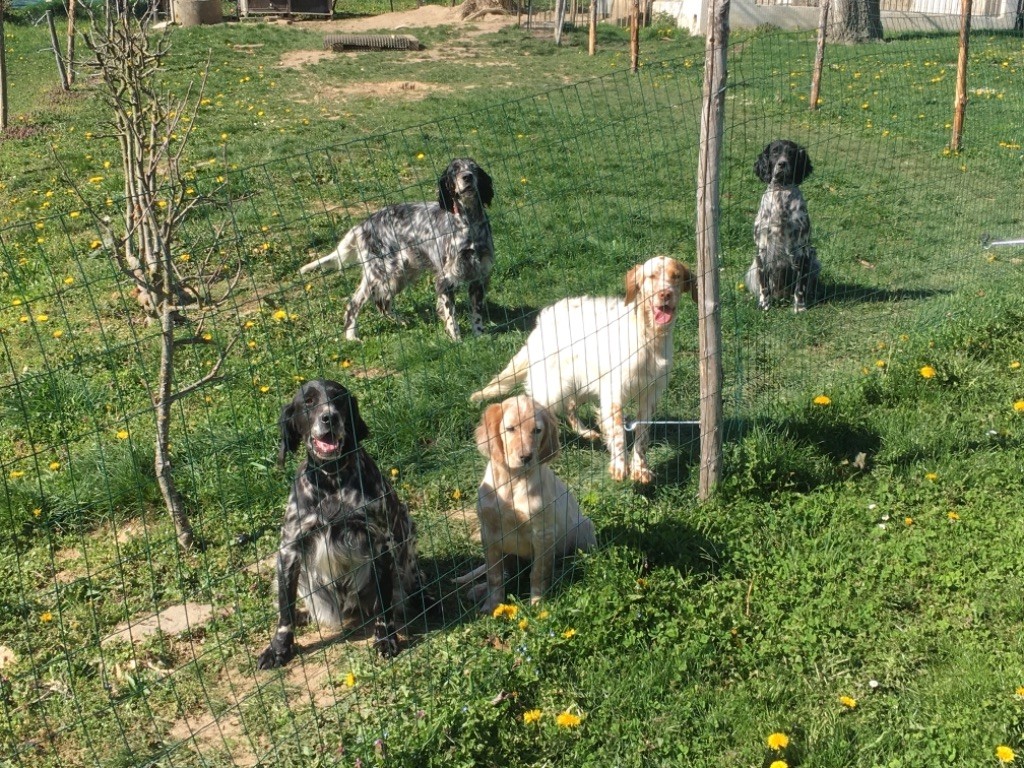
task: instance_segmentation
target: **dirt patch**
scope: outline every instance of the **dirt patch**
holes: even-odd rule
[[[312,65],[324,60],[335,56],[335,52],[324,50],[296,50],[285,52],[281,57],[279,63],[279,67],[284,68],[291,68],[298,69],[308,65]]]
[[[515,16],[489,13],[469,21],[463,20],[460,6],[425,5],[416,9],[382,14],[375,16],[340,19],[325,21],[297,21],[296,26],[309,29],[333,33],[340,32],[358,33],[376,30],[389,30],[393,31],[450,25],[459,27],[464,36],[474,36],[493,32],[515,24],[517,20]]]
[[[374,97],[390,101],[402,100],[417,101],[425,98],[432,93],[447,92],[452,90],[450,86],[412,81],[392,81],[388,82],[376,82],[354,83],[341,87],[329,86],[322,86],[318,88],[312,100],[313,102],[326,101],[334,102],[349,97]]]
[[[215,614],[214,606],[188,602],[183,604],[171,606],[155,614],[123,622],[115,627],[109,635],[102,640],[101,644],[105,646],[115,642],[122,642],[138,643],[159,631],[169,635],[176,635],[205,623]]]

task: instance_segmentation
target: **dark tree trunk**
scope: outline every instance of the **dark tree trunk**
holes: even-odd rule
[[[828,31],[828,38],[834,42],[850,44],[882,40],[883,36],[881,17],[880,0],[833,0],[831,18]]]

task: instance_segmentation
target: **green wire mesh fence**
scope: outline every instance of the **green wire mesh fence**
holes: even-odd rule
[[[143,319],[90,214],[62,213],[0,229],[3,289],[0,311],[0,511],[4,664],[0,753],[10,765],[156,765],[427,764],[447,753],[463,764],[493,764],[502,748],[477,745],[469,735],[486,732],[501,743],[494,713],[501,688],[483,690],[444,720],[429,714],[436,698],[463,685],[469,670],[494,664],[486,651],[505,642],[482,622],[452,581],[481,562],[473,508],[483,462],[471,440],[480,410],[467,397],[506,364],[541,308],[565,296],[622,293],[625,270],[658,252],[694,264],[693,229],[702,54],[696,43],[688,53],[652,63],[635,75],[620,71],[466,114],[192,180],[199,204],[174,255],[180,265],[207,260],[221,285],[239,277],[228,297],[200,319],[186,315],[176,377],[183,384],[202,377],[227,349],[218,378],[175,404],[171,438],[175,472],[203,548],[180,552],[153,478],[153,406],[159,328]],[[980,31],[971,42],[980,66],[967,128],[971,145],[997,148],[963,159],[947,152],[954,36],[890,33],[889,45],[830,47],[818,112],[806,104],[814,36],[779,32],[747,37],[731,48],[721,180],[721,233],[727,464],[754,472],[762,485],[814,487],[816,460],[751,470],[750,441],[766,431],[808,441],[849,472],[881,448],[869,431],[829,424],[808,407],[815,397],[839,400],[851,380],[869,380],[892,363],[905,324],[929,315],[937,328],[966,308],[957,299],[1013,280],[1019,265],[989,257],[978,244],[984,231],[1020,235],[1020,179],[1000,170],[1007,157],[1018,157],[1021,126],[1004,60],[1021,67],[1020,35]],[[365,626],[334,634],[310,627],[299,634],[300,655],[282,672],[257,672],[253,661],[274,628],[273,555],[293,465],[275,469],[278,413],[301,381],[322,376],[341,380],[356,394],[373,434],[369,449],[417,520],[420,556],[439,608],[407,617],[404,653],[388,664],[375,659]],[[435,318],[432,286],[420,284],[397,297],[394,319],[363,311],[361,345],[345,342],[341,316],[359,270],[298,276],[298,266],[331,250],[349,227],[384,204],[434,198],[436,181],[451,157],[472,155],[494,178],[493,228],[497,254],[484,336],[453,345]],[[636,505],[661,504],[674,513],[693,506],[697,428],[684,423],[697,418],[696,319],[687,306],[675,327],[676,367],[658,412],[652,463],[662,496],[649,502],[608,479],[603,448],[567,436],[558,470],[597,524],[602,547],[627,540]],[[763,188],[750,169],[762,146],[778,136],[806,145],[816,169],[804,186],[823,272],[824,297],[806,313],[760,312],[741,282],[753,256],[752,222]],[[103,215],[119,202],[101,191],[90,203]],[[688,562],[697,569],[701,545],[692,531]],[[572,638],[563,623],[549,631],[558,643]],[[529,667],[532,650],[524,644],[517,663]],[[570,564],[561,583],[568,590],[576,573]],[[869,382],[881,399],[891,384]]]

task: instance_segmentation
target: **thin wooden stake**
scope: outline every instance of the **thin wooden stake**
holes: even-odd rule
[[[4,22],[5,4],[0,1],[0,131],[5,131],[9,123],[8,90],[8,77],[6,57],[5,30]]]
[[[961,20],[959,42],[959,50],[955,96],[953,125],[950,146],[953,151],[958,152],[962,149],[963,133],[967,100],[966,84],[967,76],[969,40],[973,0],[961,0]]]
[[[810,110],[814,111],[819,108],[820,88],[826,42],[829,8],[832,0],[820,0],[821,4],[818,30],[817,45],[812,78],[812,83],[810,99]]]
[[[591,0],[590,4],[589,23],[588,54],[593,57],[596,53],[596,39],[597,17],[597,0]]]
[[[631,72],[636,73],[639,67],[639,28],[640,6],[639,0],[633,0],[632,5],[630,19],[630,50]]]
[[[75,73],[75,41],[76,9],[76,0],[67,0],[67,12],[68,16],[67,37],[67,81],[69,86],[74,83]]]
[[[70,87],[64,62],[59,45],[52,10],[47,10],[45,15],[49,31],[52,49],[55,55],[62,90],[69,91]]]
[[[706,45],[698,166],[696,239],[697,253],[700,406],[700,433],[701,455],[698,495],[701,501],[709,499],[721,479],[723,458],[722,342],[719,287],[719,180],[727,65],[730,0],[713,0],[708,9],[708,30]]]

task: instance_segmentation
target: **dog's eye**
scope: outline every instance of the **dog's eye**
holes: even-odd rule
[[[506,431],[512,433],[513,433],[517,430],[517,426],[511,425],[506,427]]]
[[[315,404],[315,397],[311,395],[308,395],[304,400],[304,404],[307,406],[311,406]]]
[[[539,434],[543,431],[542,427],[538,426],[533,429],[534,434]]]

